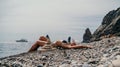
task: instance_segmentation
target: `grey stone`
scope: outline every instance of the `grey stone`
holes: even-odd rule
[[[71,67],[70,64],[63,64],[58,67]]]
[[[116,60],[113,60],[112,63],[113,67],[120,67],[120,59]]]
[[[14,64],[11,65],[11,67],[24,67],[22,65],[14,63]]]
[[[36,67],[43,67],[43,65],[41,64]]]
[[[84,67],[90,67],[89,64],[85,63],[81,66]]]

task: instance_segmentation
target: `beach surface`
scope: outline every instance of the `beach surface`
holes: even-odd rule
[[[0,58],[0,66],[3,67],[5,66],[10,67],[104,67],[106,66],[111,67],[109,66],[113,67],[117,67],[118,64],[118,67],[119,67],[120,63],[117,61],[120,61],[120,37],[113,37],[109,38],[106,38],[99,41],[97,41],[89,43],[81,43],[81,45],[89,45],[94,47],[91,49],[85,49],[87,48],[79,49],[58,49],[42,51],[39,50],[34,52],[27,53],[23,53],[16,55],[11,56],[2,58]]]

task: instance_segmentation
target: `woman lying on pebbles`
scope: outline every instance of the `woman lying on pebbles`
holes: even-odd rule
[[[72,49],[85,48],[92,48],[92,46],[88,46],[78,45],[74,42],[70,43],[67,43],[67,42],[63,40],[64,41],[57,41],[53,43],[52,44],[49,38],[49,36],[45,37],[46,36],[41,36],[38,41],[35,42],[32,46],[28,52],[36,51],[41,45],[41,47],[47,44],[51,44],[51,46],[56,47],[61,47],[67,49]]]

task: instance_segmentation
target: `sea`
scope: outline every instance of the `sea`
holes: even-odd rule
[[[21,42],[16,43],[18,42],[1,42],[0,45],[0,58],[5,57],[12,55],[21,54],[19,53],[27,52],[30,47],[31,47],[32,43],[28,42],[28,43],[23,42],[25,43]]]
[[[74,23],[73,21],[73,25],[70,25],[68,30],[68,28],[65,28],[61,30],[59,30],[56,28],[57,29],[52,31],[48,30],[44,31],[45,30],[39,30],[39,32],[37,32],[37,31],[33,33],[31,29],[31,32],[26,33],[24,33],[28,31],[26,30],[25,29],[23,33],[23,31],[19,33],[15,33],[17,32],[15,31],[11,33],[11,31],[5,32],[4,33],[2,32],[3,34],[0,35],[1,39],[0,37],[0,58],[9,56],[18,54],[23,53],[28,51],[32,45],[33,44],[34,44],[36,40],[38,40],[40,36],[44,35],[45,36],[48,34],[50,37],[51,41],[62,40],[62,39],[67,40],[68,37],[71,36],[73,40],[74,39],[77,41],[75,42],[80,42],[82,41],[82,37],[84,33],[86,28],[90,28],[91,32],[93,33],[95,30],[100,24],[100,22],[98,23],[85,23],[87,24],[83,23],[85,24],[78,23]],[[16,40],[18,40],[22,38],[26,39],[29,41],[27,42],[16,42]],[[16,28],[18,27],[13,27]],[[35,30],[34,28],[33,31]]]

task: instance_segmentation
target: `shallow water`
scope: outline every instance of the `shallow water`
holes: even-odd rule
[[[22,43],[16,42],[3,42],[5,43],[0,43],[0,58],[3,57],[17,54],[21,53],[26,52],[28,51],[32,44],[32,43],[27,42],[29,43],[24,43],[20,42]]]

